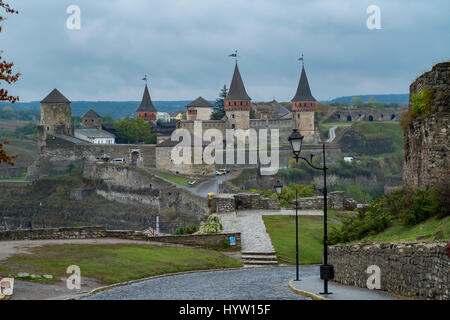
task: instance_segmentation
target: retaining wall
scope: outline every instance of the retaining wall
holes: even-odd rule
[[[195,235],[178,235],[156,236],[147,235],[140,231],[126,230],[108,230],[103,226],[96,226],[92,227],[64,228],[29,229],[25,230],[16,230],[0,231],[0,241],[25,240],[46,240],[71,239],[114,238],[169,243],[203,247],[207,248],[224,249],[228,248],[230,237],[234,237],[236,245],[233,248],[241,249],[241,237],[240,233],[226,233]]]
[[[380,267],[381,290],[404,296],[429,299],[440,299],[445,300],[450,299],[449,285],[450,277],[450,259],[446,250],[447,242],[426,242],[422,243],[391,243],[344,245],[330,246],[328,251],[329,255],[329,263],[335,266],[335,281],[347,285],[351,285],[366,288],[369,275],[366,271],[369,266],[374,265]]]

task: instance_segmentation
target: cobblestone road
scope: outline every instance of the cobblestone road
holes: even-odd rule
[[[308,298],[293,293],[288,287],[288,281],[295,277],[295,267],[276,267],[274,268],[251,268],[247,269],[201,272],[157,278],[101,292],[87,298],[93,300],[120,300],[124,299],[135,300],[151,299],[156,300],[182,299],[189,300],[201,299],[212,300],[237,300],[294,299],[299,300]],[[302,278],[317,275],[319,271],[317,266],[302,266],[300,270]]]

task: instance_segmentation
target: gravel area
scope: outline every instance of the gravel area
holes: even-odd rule
[[[273,268],[251,268],[235,270],[214,271],[202,272],[156,278],[100,292],[84,299],[93,300],[144,300],[148,299],[155,300],[195,300],[199,299],[212,300],[267,300],[271,299],[284,300],[303,300],[308,298],[293,293],[288,286],[288,281],[295,277],[295,267],[275,267]],[[319,271],[318,266],[301,266],[301,277],[306,277],[317,275]]]

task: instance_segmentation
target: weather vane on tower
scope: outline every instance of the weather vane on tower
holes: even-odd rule
[[[298,61],[302,61],[302,67],[304,67],[304,56],[302,52],[300,59],[299,57],[298,60]]]
[[[237,58],[241,56],[238,56],[238,52],[236,49],[235,52],[227,56],[232,57],[234,57],[237,64]]]
[[[145,83],[147,86],[148,78],[147,74],[146,73],[142,79],[142,80],[146,82]]]

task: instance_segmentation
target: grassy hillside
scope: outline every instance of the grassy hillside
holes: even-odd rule
[[[374,242],[391,242],[412,241],[416,241],[419,239],[422,241],[431,241],[437,233],[442,232],[442,236],[441,240],[450,240],[450,216],[442,219],[432,218],[417,225],[409,226],[402,225],[399,221],[395,221],[390,227],[380,233],[375,235],[367,236],[357,242],[365,242],[369,241]]]
[[[394,151],[392,154],[393,156],[403,154],[403,139],[404,141],[403,131],[400,126],[398,122],[386,121],[381,121],[377,122],[359,122],[355,124],[353,128],[358,132],[365,136],[368,139],[380,137],[388,137],[392,138]],[[383,156],[387,156],[390,154],[386,154]]]
[[[110,284],[148,277],[162,274],[194,270],[228,268],[235,268],[243,266],[240,262],[222,254],[216,251],[193,248],[184,248],[164,246],[118,244],[109,245],[56,245],[33,248],[26,254],[18,254],[0,262],[0,275],[16,275],[20,272],[39,275],[48,274],[53,275],[55,281],[61,277],[67,276],[66,272],[67,266],[75,264],[79,266],[82,272],[82,276],[97,279],[106,284]]]
[[[29,228],[32,224],[34,228],[53,227],[71,227],[75,225],[83,226],[90,225],[104,225],[111,229],[121,229],[144,230],[150,226],[155,228],[155,220],[158,213],[137,203],[133,205],[125,204],[105,199],[93,192],[81,201],[70,200],[70,190],[77,188],[93,190],[100,181],[95,181],[83,179],[80,171],[76,170],[72,172],[38,180],[32,185],[13,188],[6,186],[0,186],[0,229],[6,226],[11,229],[20,228]],[[170,233],[178,227],[184,226],[190,222],[199,223],[198,218],[183,214],[174,210],[169,210],[163,215],[159,217],[161,232]]]

